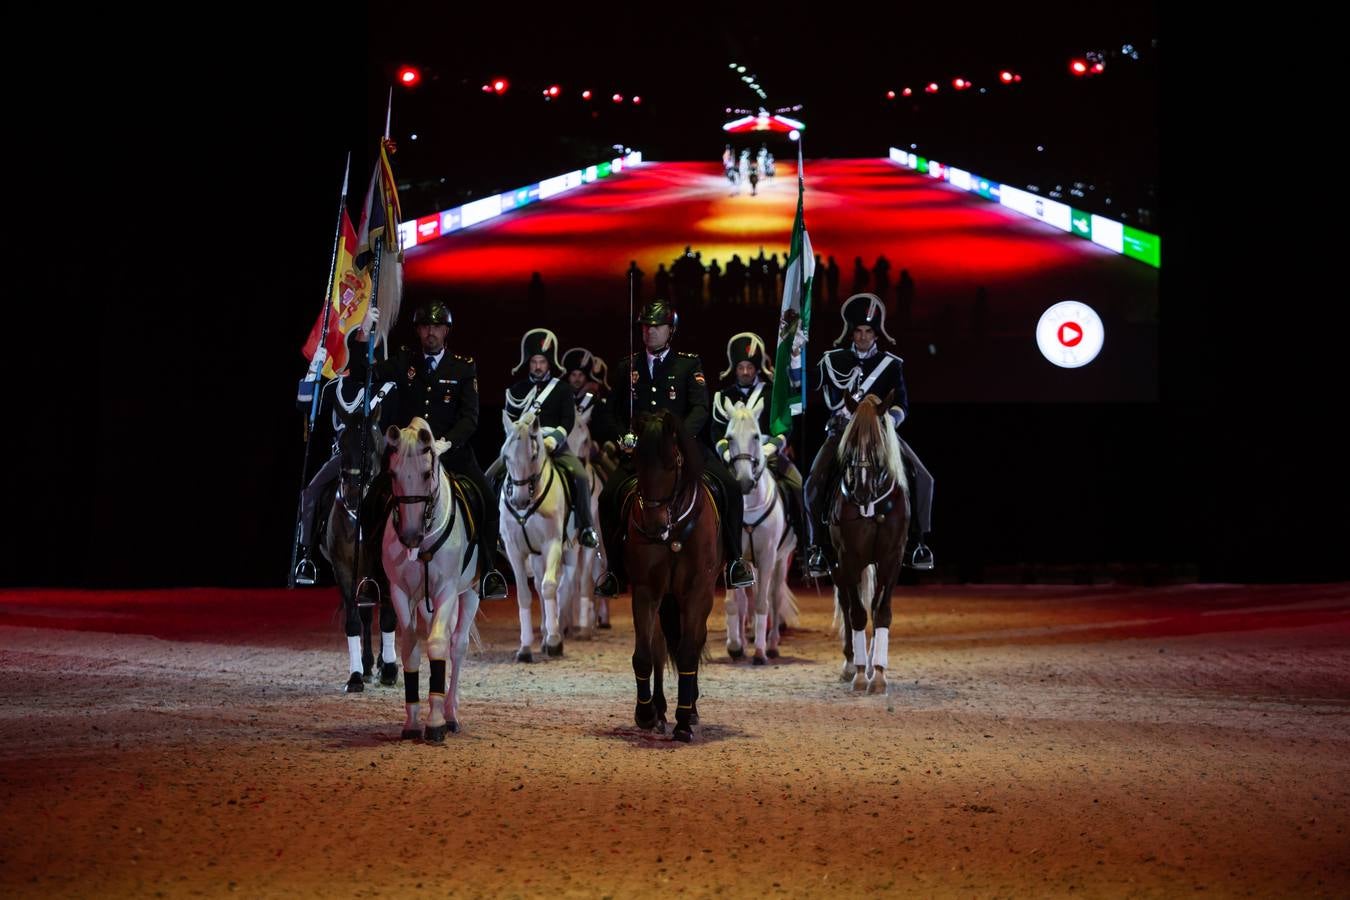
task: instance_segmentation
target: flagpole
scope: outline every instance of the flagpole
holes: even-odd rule
[[[373,382],[374,351],[376,340],[376,333],[367,333],[367,353],[366,380],[362,396],[362,414],[361,425],[359,493],[363,506],[370,477],[369,464],[369,444],[370,432],[369,423],[371,408],[370,400]],[[391,227],[396,228],[396,224],[386,222],[382,234],[374,243],[371,270],[370,309],[372,313],[378,310],[379,276],[384,244]],[[357,583],[352,597],[359,607],[361,603],[359,595],[361,588],[367,579],[359,578],[362,546],[363,523],[358,522],[354,546],[353,567],[353,579]],[[372,332],[378,332],[378,327],[372,327]],[[382,203],[383,198],[376,198]]]
[[[299,539],[303,509],[303,494],[308,478],[308,467],[312,446],[311,436],[316,423],[321,402],[323,377],[321,367],[317,374],[310,412],[305,422],[304,436],[305,450],[303,455],[300,485],[300,496],[298,501],[287,586],[292,589],[295,585],[295,568],[298,561]],[[322,326],[317,349],[326,349],[336,272],[336,262],[342,235],[342,219],[345,209],[349,183],[350,163],[350,149],[347,153],[335,227],[335,233],[326,293],[324,299]]]
[[[809,366],[807,356],[809,349],[809,316],[803,316],[799,321],[799,327],[803,329],[802,379],[801,386],[801,426],[798,430],[799,444],[802,465],[806,465],[805,434],[807,427],[807,388],[809,377]],[[805,268],[807,263],[806,255],[806,241],[803,240],[799,265],[799,293],[803,311],[809,311],[810,299],[806,294]],[[797,139],[799,195],[803,213],[803,234],[806,234],[804,219],[804,166],[802,145],[803,139],[800,131]]]

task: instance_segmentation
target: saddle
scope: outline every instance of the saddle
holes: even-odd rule
[[[634,503],[637,497],[637,474],[622,474],[616,496],[618,500],[619,522],[627,524]],[[725,516],[725,505],[727,501],[721,490],[721,485],[706,471],[701,474],[702,485],[709,493],[712,500],[718,528],[720,533],[721,523]],[[621,539],[626,539],[626,525],[620,533]]]

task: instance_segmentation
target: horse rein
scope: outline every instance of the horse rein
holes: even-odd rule
[[[683,457],[677,453],[675,463],[676,479],[669,496],[660,500],[648,500],[644,498],[639,484],[636,490],[637,499],[641,507],[648,510],[665,509],[665,522],[658,534],[653,534],[646,529],[640,519],[633,525],[640,535],[653,542],[663,544],[670,542],[674,530],[692,514],[698,499],[697,483],[694,490],[690,491],[689,503],[683,512],[678,515],[673,515],[673,510],[683,485]],[[677,542],[671,544],[671,549],[678,552]]]
[[[541,551],[535,548],[532,544],[525,526],[528,519],[536,513],[549,494],[558,467],[546,455],[545,461],[536,472],[527,478],[518,480],[510,477],[509,469],[507,475],[508,486],[505,491],[506,509],[520,527],[527,547],[532,555],[540,555]],[[533,503],[520,514],[512,501],[514,488],[529,485],[529,489],[526,503],[533,497]],[[535,493],[545,465],[549,468],[549,477],[543,489],[536,498]],[[538,446],[541,441],[532,441],[531,464],[538,460],[539,454]],[[564,516],[564,527],[567,520]]]
[[[841,489],[844,499],[853,504],[859,511],[859,515],[863,518],[871,518],[876,515],[876,505],[887,498],[895,490],[897,483],[886,469],[869,458],[865,461],[859,462],[851,459],[845,466],[845,476],[841,481]],[[879,469],[882,473],[881,483],[888,483],[885,492],[867,501],[861,501],[850,495],[848,472],[864,469]]]

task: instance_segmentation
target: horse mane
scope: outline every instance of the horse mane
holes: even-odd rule
[[[693,438],[685,434],[679,417],[668,410],[660,409],[641,415],[638,420],[638,441],[635,450],[635,457],[640,467],[648,468],[664,467],[666,463],[664,456],[666,444],[673,442],[683,457],[686,479],[700,478],[705,464],[700,447]]]
[[[870,393],[859,404],[856,411],[846,427],[838,444],[837,459],[843,463],[850,454],[869,457],[882,462],[894,481],[908,490],[898,439],[888,419],[879,413],[880,399]]]

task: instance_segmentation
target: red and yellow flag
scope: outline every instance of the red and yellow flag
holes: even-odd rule
[[[348,215],[344,209],[342,216],[341,234],[335,268],[335,276],[328,317],[328,330],[326,344],[328,355],[322,375],[330,379],[345,372],[348,363],[346,342],[348,333],[361,324],[367,313],[370,294],[370,278],[367,270],[357,270],[355,263],[358,246],[357,235]],[[323,314],[321,311],[302,349],[305,358],[312,361],[317,351],[323,331]]]

